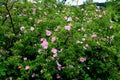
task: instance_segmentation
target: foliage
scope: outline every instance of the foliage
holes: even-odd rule
[[[15,29],[15,34],[12,29],[11,22],[9,16],[5,14],[7,13],[5,6],[0,6],[0,35],[0,79],[5,80],[11,79],[16,80],[31,80],[29,79],[38,80],[54,80],[58,79],[63,80],[69,80],[67,79],[74,80],[120,80],[120,61],[119,57],[120,49],[119,44],[120,46],[119,38],[120,40],[120,32],[119,30],[120,26],[118,22],[111,20],[113,16],[114,12],[109,7],[103,8],[97,7],[96,5],[89,3],[82,7],[73,7],[55,3],[49,4],[35,4],[28,2],[24,3],[16,2],[10,11]],[[7,16],[7,20],[2,25],[2,23]]]

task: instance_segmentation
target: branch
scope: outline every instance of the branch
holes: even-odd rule
[[[6,0],[5,6],[7,11],[10,18],[12,28],[14,33],[15,33],[15,30],[12,17],[9,9],[8,8],[8,0]]]
[[[8,19],[7,16],[8,13],[5,14],[5,19],[3,20],[2,25],[4,25],[5,21]],[[12,5],[9,10],[10,11],[15,3],[16,2],[18,1],[14,1]],[[5,3],[2,4],[5,5]]]

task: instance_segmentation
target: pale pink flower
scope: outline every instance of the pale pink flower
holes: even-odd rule
[[[52,40],[50,41],[55,42],[56,41],[56,37],[52,37]]]
[[[80,62],[85,62],[86,60],[86,58],[82,58],[84,57],[80,58]]]
[[[65,30],[68,30],[68,32],[71,28],[71,26],[67,25],[66,27],[65,25]]]
[[[84,8],[82,8],[81,11],[84,11]]]
[[[58,63],[60,62],[56,61],[58,70],[61,70],[62,69],[62,65]]]
[[[56,48],[52,48],[51,52],[56,53],[57,53],[57,49]]]
[[[48,30],[46,30],[46,35],[49,36],[53,33],[52,32]]]
[[[31,76],[32,78],[36,76],[36,74],[34,72]]]
[[[87,37],[87,34],[84,34],[84,37]]]
[[[41,45],[44,49],[47,49],[48,47],[48,42],[46,40],[44,41],[43,42]]]
[[[62,77],[58,74],[56,74],[56,78],[59,79]]]
[[[18,69],[21,69],[22,67],[23,66],[18,66]]]
[[[29,20],[33,20],[34,19],[30,17]]]
[[[27,57],[24,57],[23,60],[27,60]]]
[[[30,66],[26,66],[25,69],[25,70],[29,70],[30,68]]]
[[[67,16],[64,16],[64,19],[67,20]]]
[[[20,29],[22,31],[26,28],[23,26],[21,26]]]
[[[53,57],[51,57],[52,61],[54,61],[56,59]]]
[[[57,57],[57,53],[54,53],[53,56],[54,58]]]
[[[40,41],[46,41],[46,39],[45,38],[41,38]]]
[[[34,31],[34,27],[31,27],[30,30],[33,31]]]
[[[70,21],[72,21],[72,17],[68,17],[67,19],[68,23]]]
[[[37,23],[41,23],[42,21],[43,20],[38,20]]]
[[[86,44],[85,47],[88,48],[89,46],[90,45]]]
[[[61,49],[57,52],[62,52],[64,50],[62,49]]]
[[[97,36],[98,35],[95,34],[91,35],[91,38],[96,38]]]
[[[114,26],[110,26],[110,29],[114,28],[112,27]]]

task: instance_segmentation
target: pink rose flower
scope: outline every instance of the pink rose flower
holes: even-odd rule
[[[86,58],[80,58],[80,62],[85,62],[86,60]]]
[[[64,27],[66,31],[67,29],[68,31],[72,28],[70,27],[72,26],[68,25]]]
[[[52,32],[48,30],[46,30],[46,35],[49,36],[53,33]]]
[[[46,40],[44,41],[43,42],[41,45],[44,49],[47,49],[48,47],[48,42]]]
[[[58,63],[60,62],[56,61],[58,70],[61,70],[62,69],[62,65]]]
[[[54,53],[53,56],[54,58],[57,57],[57,53]]]
[[[52,40],[50,41],[55,42],[56,41],[56,37],[52,37]]]
[[[38,20],[37,23],[41,23],[42,21],[43,20]]]
[[[32,27],[31,26],[30,31],[34,31],[34,27]]]
[[[56,76],[57,79],[60,79],[61,77],[58,73]]]
[[[89,46],[90,45],[86,44],[85,47],[88,48]]]
[[[18,69],[21,69],[22,67],[23,66],[18,66]]]
[[[46,41],[46,39],[45,38],[41,38],[40,41]]]
[[[21,26],[20,29],[22,31],[26,28],[23,26]]]
[[[27,60],[27,57],[24,57],[23,59],[24,61]]]
[[[84,37],[87,37],[87,34],[84,34]]]
[[[25,70],[29,70],[30,68],[30,66],[26,66],[25,69]]]
[[[57,53],[57,49],[56,48],[52,48],[51,52],[55,53],[53,54]]]
[[[68,23],[70,21],[72,21],[72,17],[68,17],[67,19]]]
[[[91,38],[96,38],[97,36],[98,35],[95,34],[91,35]]]

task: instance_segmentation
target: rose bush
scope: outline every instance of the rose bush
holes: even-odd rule
[[[12,16],[15,28],[16,33],[13,32],[10,22],[10,19],[7,19],[3,25],[2,24],[6,16],[4,13],[6,13],[5,6],[0,6],[0,15],[1,13],[0,20],[1,20],[0,25],[0,79],[5,80],[13,79],[14,80],[31,80],[29,79],[36,80],[57,80],[55,79],[66,80],[68,79],[73,80],[114,80],[112,79],[118,80],[120,79],[119,74],[120,76],[120,61],[119,56],[120,49],[119,45],[120,45],[119,39],[120,31],[119,32],[120,26],[118,22],[111,21],[111,13],[115,13],[109,8],[100,8],[93,4],[86,4],[82,7],[75,7],[58,4],[37,5],[36,4],[28,3],[24,4],[17,2],[14,6],[12,10],[10,11]]]

